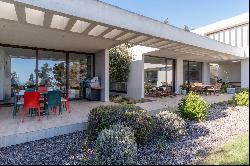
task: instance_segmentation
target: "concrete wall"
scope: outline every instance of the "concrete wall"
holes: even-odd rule
[[[215,40],[238,47],[244,47],[249,46],[249,24],[245,24],[243,25],[232,27],[228,29],[223,30],[209,34],[208,37]]]
[[[221,79],[226,82],[241,82],[241,64],[240,62],[232,63],[231,62],[227,64],[226,63],[224,64],[219,64],[219,71],[218,75],[219,79]],[[243,77],[245,77],[244,75]]]
[[[129,77],[127,85],[127,93],[129,97],[136,99],[144,98],[144,58],[143,54],[149,52],[157,50],[157,49],[149,47],[139,46],[135,46],[131,48],[130,47],[129,52],[132,57],[132,62],[130,66],[130,70]]]
[[[183,59],[177,59],[176,62],[176,71],[175,75],[176,74],[175,76],[176,86],[175,88],[177,93],[180,93],[180,85],[183,85]]]
[[[109,101],[109,54],[107,49],[104,50],[96,54],[95,55],[95,76],[98,76],[101,80],[101,87],[105,89],[101,90],[101,101]]]
[[[241,61],[241,87],[244,88],[249,88],[249,59]]]
[[[0,100],[6,100],[10,98],[11,96],[11,61],[10,57],[6,54],[2,48],[0,48]]]
[[[202,82],[205,84],[210,84],[210,67],[209,63],[204,62],[202,65]]]

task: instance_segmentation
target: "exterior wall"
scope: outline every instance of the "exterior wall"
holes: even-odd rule
[[[131,48],[130,47],[129,51],[132,57],[132,62],[130,66],[130,70],[128,82],[127,87],[127,93],[129,97],[135,99],[139,99],[144,98],[144,58],[143,54],[149,52],[157,50],[155,48],[140,46],[136,46]]]
[[[219,79],[221,79],[226,82],[241,82],[241,63],[239,62],[235,63],[221,64],[219,64],[219,76],[218,74]]]
[[[249,88],[249,59],[242,61],[241,62],[241,87],[244,88]]]
[[[9,56],[5,53],[3,49],[0,48],[0,100],[6,100],[10,98],[11,96],[11,60]]]
[[[203,84],[210,84],[210,67],[209,63],[204,62],[202,66],[202,80]]]
[[[244,51],[244,57],[248,59],[246,59],[239,62],[238,63],[226,62],[222,64],[219,64],[218,75],[219,78],[223,79],[223,81],[230,82],[241,82],[241,84],[242,88],[249,87],[249,31],[249,12],[243,14],[224,20],[193,30],[192,32],[205,36],[218,41],[224,43],[240,48]]]
[[[249,24],[244,24],[239,26],[228,28],[230,29],[220,30],[220,31],[208,34],[206,35],[210,38],[218,41],[221,42],[232,45],[232,46],[241,47],[245,47],[249,46]]]
[[[95,55],[95,76],[98,76],[101,80],[101,87],[105,89],[101,90],[101,101],[109,101],[109,54],[107,49],[106,49],[100,52]]]
[[[180,85],[183,85],[183,59],[177,59],[176,62],[176,74],[175,72],[176,76],[175,75],[176,80],[175,80],[176,82],[176,86],[175,88],[177,93],[180,93]]]

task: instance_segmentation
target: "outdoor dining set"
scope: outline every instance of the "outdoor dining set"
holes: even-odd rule
[[[55,115],[57,113],[57,109],[59,109],[59,114],[62,114],[63,109],[67,111],[68,112],[70,112],[68,95],[60,90],[58,89],[50,89],[46,87],[38,87],[37,89],[35,88],[27,88],[23,90],[16,90],[18,91],[14,93],[14,105],[12,114],[14,118],[17,114],[17,113],[21,111],[22,118],[22,122],[23,122],[26,115],[27,115],[27,111],[30,116],[37,115],[38,115],[40,121],[40,116],[42,115],[46,115],[48,120],[48,116],[51,110],[52,111],[53,111]]]
[[[185,84],[181,85],[181,89],[185,91],[193,91],[199,94],[206,94],[204,95],[211,94],[216,94],[220,91],[222,83],[221,85],[221,83],[209,84],[209,85],[198,82],[194,82],[194,83]],[[151,85],[145,86],[145,92],[146,96],[151,97],[164,97],[171,96],[169,97],[176,96],[176,94],[177,93],[173,92],[173,87],[169,85],[162,84],[162,86],[149,86]]]

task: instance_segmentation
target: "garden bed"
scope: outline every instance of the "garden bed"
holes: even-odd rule
[[[215,105],[208,110],[208,115],[205,121],[201,122],[187,121],[187,135],[177,140],[162,140],[156,139],[152,140],[145,146],[138,148],[138,164],[190,164],[200,162],[206,155],[206,154],[216,147],[222,144],[228,140],[233,136],[249,131],[249,112],[248,107],[230,107],[225,103],[223,104]],[[0,164],[24,164],[28,165],[35,164],[79,164],[83,157],[90,157],[94,152],[90,149],[82,153],[81,148],[81,141],[84,137],[84,132],[78,132],[72,134],[41,140],[0,149]]]

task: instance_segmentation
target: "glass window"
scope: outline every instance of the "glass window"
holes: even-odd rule
[[[145,57],[144,69],[145,73],[145,83],[154,86],[161,86],[164,81],[165,83],[167,79],[166,64],[165,58],[152,57],[146,56],[148,57]]]
[[[48,51],[43,51],[39,50],[38,55],[38,85],[46,86],[46,87],[50,88],[54,87],[53,88],[59,89],[65,92],[66,90],[66,64],[65,60],[66,56],[65,53]]]
[[[80,97],[80,81],[85,79],[86,78],[91,77],[91,56],[90,56],[83,54],[71,54],[73,53],[69,54],[69,98],[74,99],[79,99]]]
[[[184,83],[188,83],[188,80],[190,83],[195,82],[202,82],[202,63],[200,62],[196,62],[184,61],[183,64],[184,81]]]
[[[164,86],[168,85],[173,87],[172,90],[174,90],[174,67],[174,63],[175,63],[173,59],[170,59],[159,57],[145,56],[144,59],[144,76],[145,84],[148,85],[156,87]]]

